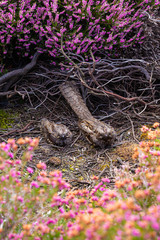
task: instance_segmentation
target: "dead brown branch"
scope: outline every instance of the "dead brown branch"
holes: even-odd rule
[[[38,52],[36,52],[33,57],[32,61],[24,67],[23,68],[14,70],[5,74],[1,77],[0,78],[0,84],[7,83],[7,81],[11,79],[12,78],[23,76],[26,74],[36,65],[38,57],[40,56],[40,53]]]
[[[21,129],[15,129],[3,134],[3,135],[0,136],[2,137],[7,136],[14,133],[18,133],[23,132],[32,124],[33,124],[34,121],[30,121],[32,122],[29,122],[26,126]]]

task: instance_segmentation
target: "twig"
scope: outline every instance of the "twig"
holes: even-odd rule
[[[135,134],[133,122],[128,114],[127,115],[128,119],[129,119],[131,124],[133,137],[136,142],[139,143],[139,142],[136,137]]]
[[[31,121],[31,122],[26,125],[26,126],[21,129],[17,130],[17,129],[11,131],[2,135],[0,135],[0,137],[8,136],[9,135],[15,133],[23,132],[34,122],[36,121]]]
[[[73,146],[77,141],[80,137],[81,135],[81,131],[80,133],[72,143],[71,146],[72,148]]]

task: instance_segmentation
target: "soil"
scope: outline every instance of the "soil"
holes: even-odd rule
[[[40,141],[39,145],[34,154],[33,160],[27,164],[35,169],[36,169],[36,164],[40,161],[47,163],[47,171],[53,171],[54,169],[58,169],[62,171],[64,179],[68,181],[74,188],[91,188],[93,183],[92,180],[93,175],[99,176],[99,178],[104,177],[108,177],[110,180],[109,187],[114,183],[114,168],[121,168],[124,163],[128,162],[132,169],[136,166],[136,162],[132,158],[135,147],[141,139],[140,127],[144,124],[145,119],[142,121],[134,121],[134,126],[132,121],[124,119],[122,115],[116,116],[116,121],[112,118],[110,124],[114,127],[117,133],[117,139],[114,145],[105,149],[99,149],[89,143],[85,137],[80,131],[77,125],[77,118],[65,100],[60,97],[53,103],[45,102],[45,105],[35,108],[31,108],[28,103],[23,103],[17,106],[7,107],[2,110],[7,114],[3,115],[6,117],[8,112],[11,119],[10,124],[8,121],[8,128],[1,126],[0,133],[0,142],[5,141],[9,138],[13,138],[17,139],[21,137],[39,137]],[[40,122],[43,117],[47,118],[47,119],[67,125],[74,135],[72,145],[63,147],[55,146],[46,142],[40,130]],[[150,124],[154,123],[158,119],[152,117],[147,119]],[[98,111],[94,117],[99,118]],[[2,122],[2,116],[0,115],[1,120]]]

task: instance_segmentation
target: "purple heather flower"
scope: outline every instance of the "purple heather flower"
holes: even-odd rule
[[[31,187],[39,188],[39,186],[38,182],[34,181],[31,182]]]
[[[17,198],[18,201],[23,202],[24,201],[23,197],[19,196]]]
[[[158,222],[157,222],[155,219],[153,223],[152,221],[152,226],[154,230],[159,231],[160,230],[160,226]]]
[[[5,182],[5,177],[3,175],[1,178],[2,183],[4,180]]]
[[[32,174],[34,172],[33,168],[29,167],[28,166],[27,171]]]
[[[46,224],[49,225],[49,224],[53,224],[57,223],[57,219],[51,219],[47,220]]]
[[[107,178],[102,178],[101,181],[104,182],[110,183],[110,180]]]
[[[65,211],[63,207],[60,207],[59,210],[61,213],[64,213]]]
[[[91,6],[89,5],[88,4],[87,11],[87,12],[90,18],[92,18],[91,10]]]
[[[82,12],[80,8],[79,10],[78,8],[77,13],[81,14]]]
[[[73,27],[73,23],[70,23],[69,28],[72,29]]]
[[[13,156],[15,155],[11,152],[8,152],[8,156],[11,158],[15,157]]]
[[[160,202],[160,193],[157,197],[157,201]]]
[[[85,8],[87,4],[87,1],[86,0],[82,0],[83,8]]]
[[[61,26],[60,33],[63,34],[66,30],[66,28],[62,27]]]

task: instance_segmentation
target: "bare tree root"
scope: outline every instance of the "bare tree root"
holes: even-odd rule
[[[38,52],[36,53],[35,53],[31,62],[24,67],[20,69],[14,70],[5,74],[1,77],[0,78],[0,85],[3,84],[3,85],[6,84],[5,88],[6,92],[12,84],[17,81],[18,77],[23,76],[26,74],[36,65],[38,57],[40,56],[40,53]]]

